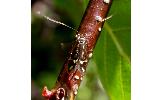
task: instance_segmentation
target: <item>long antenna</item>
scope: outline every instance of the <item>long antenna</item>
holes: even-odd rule
[[[103,21],[105,21],[111,18],[112,18],[113,15],[111,15],[107,17],[102,20]]]
[[[110,16],[109,16],[105,18],[101,18],[100,16],[96,16],[96,18],[95,19],[100,22],[103,22],[111,18],[112,18],[113,15],[112,15]]]
[[[41,16],[50,21],[64,26],[73,30],[77,32],[79,32],[77,30],[61,22],[53,19],[47,16],[40,13],[40,11],[38,11],[37,14],[41,15]]]

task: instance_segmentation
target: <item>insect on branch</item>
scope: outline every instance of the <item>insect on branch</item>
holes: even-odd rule
[[[47,100],[74,100],[80,85],[81,81],[82,81],[84,76],[85,76],[86,69],[90,58],[92,57],[95,46],[99,36],[105,20],[106,20],[112,17],[111,16],[106,18],[106,14],[107,15],[109,10],[112,3],[112,0],[90,0],[87,8],[85,12],[79,27],[76,34],[76,39],[71,48],[68,54],[61,71],[59,75],[56,83],[54,88],[50,91],[48,90],[46,86],[44,88],[42,94]],[[54,20],[52,20],[45,16],[46,18],[47,19],[52,21]],[[65,26],[67,26],[65,24],[61,23],[62,24]],[[72,28],[68,26],[69,28],[74,29]]]

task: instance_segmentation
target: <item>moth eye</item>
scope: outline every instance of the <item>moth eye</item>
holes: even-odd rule
[[[69,60],[68,67],[68,71],[70,71],[74,68],[75,64],[73,61],[74,60]]]

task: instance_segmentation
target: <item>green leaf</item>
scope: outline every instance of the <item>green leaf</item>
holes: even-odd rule
[[[113,38],[115,37],[118,43],[122,49],[122,53],[120,48],[120,50],[119,49],[117,45],[116,45],[116,41],[114,41],[114,38],[113,40],[115,43],[119,52],[122,56],[124,55],[130,58],[129,59],[130,61],[131,53],[131,0],[113,0],[112,5],[110,9],[109,15],[113,15],[113,17],[106,22],[108,23],[105,23],[105,27],[108,33],[109,35],[110,33],[111,38]],[[108,29],[108,24],[111,27],[109,28]],[[113,35],[114,37],[112,37],[112,33]]]
[[[113,14],[113,17],[106,22],[100,36],[95,49],[94,52],[94,59],[97,66],[97,70],[102,84],[106,92],[110,99],[111,100],[130,100],[131,98],[131,64],[130,66],[131,59],[130,61],[131,53],[131,12],[130,8],[131,4],[130,0],[113,0],[113,2],[108,16]]]
[[[113,31],[111,27],[106,23],[104,27],[104,28],[106,31],[106,33],[103,32],[102,34],[105,34],[109,33],[109,35],[114,43],[116,47],[116,48],[121,56],[122,56],[129,61],[130,64],[130,54],[128,57],[128,53],[125,53],[124,48],[125,46],[125,50],[132,51],[128,48],[130,48],[130,37],[129,32],[130,34],[129,29],[121,30],[119,30],[115,33],[121,32],[122,33],[122,32],[126,34],[120,34],[119,34],[118,38],[117,36],[114,35],[116,35]]]
[[[130,76],[130,64],[128,60],[121,56],[120,55],[117,49],[115,44],[110,36],[106,31],[107,30],[103,30],[103,31],[100,37],[94,52],[94,59],[97,65],[97,70],[99,74],[100,78],[101,81],[103,86],[106,91],[108,96],[109,96],[110,100],[130,100],[131,87],[130,84],[131,81]]]

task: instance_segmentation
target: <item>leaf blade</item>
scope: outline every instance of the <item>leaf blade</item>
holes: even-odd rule
[[[96,63],[98,69],[96,70],[98,71],[101,82],[103,85],[103,86],[110,98],[110,100],[130,100],[130,64],[127,59],[126,59],[120,55],[114,42],[111,37],[106,31],[105,29],[104,29],[100,37],[94,52],[94,59]],[[128,66],[125,66],[126,65]]]

